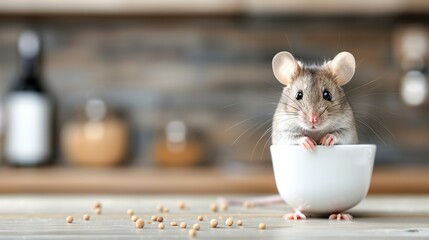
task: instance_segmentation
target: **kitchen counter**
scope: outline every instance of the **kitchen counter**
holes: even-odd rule
[[[0,168],[0,193],[119,193],[123,194],[136,193],[190,193],[199,194],[203,193],[256,194],[272,194],[277,192],[272,168],[268,166],[257,166],[251,167],[222,168],[218,167],[180,168],[132,167],[110,168],[84,168],[62,167],[28,168],[16,168],[4,167]],[[428,179],[429,167],[425,166],[416,167],[410,166],[384,166],[374,168],[370,189],[370,193],[396,193],[400,194],[408,193],[429,194],[429,183]]]
[[[87,239],[102,238],[124,239],[133,238],[168,239],[188,239],[188,231],[193,224],[198,222],[196,218],[200,214],[206,218],[200,223],[201,229],[197,234],[196,239],[339,239],[359,237],[366,239],[382,239],[390,237],[401,237],[401,239],[409,237],[429,237],[429,195],[416,195],[400,196],[390,195],[369,197],[349,212],[355,216],[354,221],[331,221],[324,218],[318,218],[301,221],[286,221],[282,219],[283,214],[291,210],[286,204],[281,204],[245,209],[241,206],[232,206],[225,212],[212,213],[209,208],[210,204],[216,201],[217,196],[212,195],[108,195],[3,195],[0,198],[0,237],[6,236],[17,238],[45,239],[50,237]],[[159,230],[156,224],[146,224],[143,229],[137,229],[126,212],[129,208],[133,209],[137,215],[147,221],[153,215],[162,215],[166,226],[164,230]],[[225,217],[231,217],[235,220],[242,219],[244,223],[243,227],[225,227]],[[95,199],[102,203],[102,215],[93,214],[92,206]],[[170,226],[170,221],[187,222],[188,226],[186,230]],[[158,204],[162,204],[170,209],[169,213],[160,214],[155,211]],[[209,227],[209,220],[216,217],[219,221],[219,227],[215,229]],[[178,210],[177,203],[183,200],[189,208],[185,210]],[[72,224],[65,223],[68,215],[74,216],[75,220]],[[257,225],[262,222],[267,224],[267,230],[259,230]],[[91,217],[90,221],[84,221],[81,216],[85,213],[89,213]],[[239,196],[246,198],[250,196]]]

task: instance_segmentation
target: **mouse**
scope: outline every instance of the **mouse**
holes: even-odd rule
[[[352,79],[356,67],[354,56],[348,52],[340,52],[330,61],[319,64],[305,64],[295,59],[291,53],[283,51],[276,54],[273,59],[272,66],[275,77],[280,83],[284,85],[281,96],[273,117],[272,134],[272,145],[281,144],[299,145],[310,151],[314,151],[317,145],[330,146],[341,144],[358,144],[358,138],[353,111],[342,87]],[[349,220],[353,219],[350,214],[338,213],[332,213],[328,219]],[[285,215],[285,219],[306,219],[305,215],[298,210]]]
[[[272,145],[278,144],[299,145],[309,151],[315,151],[317,145],[330,146],[342,144],[358,144],[358,138],[353,111],[342,87],[352,79],[356,66],[354,56],[348,52],[339,52],[332,60],[319,64],[306,64],[295,59],[291,53],[283,51],[276,54],[272,61],[272,68],[275,77],[283,86],[280,98],[273,116],[272,131]],[[284,202],[282,198],[278,195],[245,200],[255,205],[261,205]],[[284,218],[288,220],[298,220],[308,218],[296,208],[293,213],[286,214]],[[330,214],[329,219],[344,220],[352,220],[353,216],[345,213],[338,212]],[[231,201],[236,203],[241,200],[236,200]]]

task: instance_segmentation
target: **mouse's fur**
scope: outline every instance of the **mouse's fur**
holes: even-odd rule
[[[335,142],[332,144],[357,144],[358,140],[353,113],[352,109],[341,86],[348,82],[354,73],[354,59],[351,54],[344,59],[344,54],[350,53],[341,53],[333,60],[320,65],[306,65],[294,60],[292,55],[287,53],[286,59],[276,60],[277,55],[273,61],[274,73],[279,81],[286,85],[283,89],[278,105],[273,118],[272,135],[272,144],[299,144],[299,140],[306,136],[312,139],[317,143],[320,143],[325,135],[330,134],[335,135]],[[315,114],[319,117],[317,123],[313,124],[308,121],[310,114]],[[332,98],[331,102],[323,98],[324,90],[330,91]],[[303,95],[302,100],[296,100],[297,91],[302,91]],[[351,65],[350,55],[351,56],[353,65]],[[339,58],[340,54],[343,58]]]

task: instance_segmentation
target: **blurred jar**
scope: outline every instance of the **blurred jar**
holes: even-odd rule
[[[174,167],[192,166],[201,163],[205,152],[204,141],[197,136],[196,132],[190,131],[183,121],[171,121],[166,126],[164,130],[164,134],[161,135],[154,148],[154,154],[156,163],[163,166]]]
[[[105,102],[99,99],[91,99],[86,104],[84,108],[80,110],[75,118],[64,126],[62,132],[62,143],[65,155],[72,162],[78,165],[85,166],[112,166],[117,165],[124,161],[128,150],[128,128],[124,120],[115,114],[111,108],[109,108]]]

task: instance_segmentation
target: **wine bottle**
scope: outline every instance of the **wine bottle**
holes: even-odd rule
[[[46,163],[52,158],[53,107],[52,101],[42,83],[42,60],[42,47],[41,40],[38,34],[30,29],[21,33],[18,40],[17,49],[19,59],[18,68],[18,75],[14,80],[10,89],[6,94],[4,102],[5,120],[5,129],[4,156],[8,162],[14,165],[25,166],[34,166]]]

